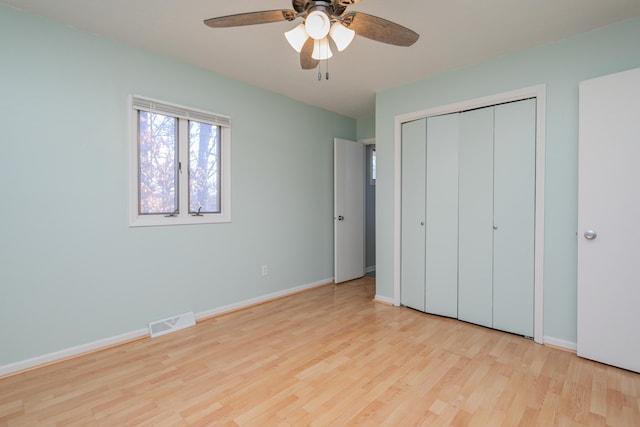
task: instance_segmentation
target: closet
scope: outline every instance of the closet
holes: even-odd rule
[[[429,313],[451,317],[477,324],[526,336],[533,336],[534,308],[535,151],[536,105],[535,98],[471,110],[421,119],[402,124],[401,263],[401,304]]]

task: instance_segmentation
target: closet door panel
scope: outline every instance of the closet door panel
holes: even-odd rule
[[[526,336],[533,336],[534,310],[534,257],[535,167],[536,103],[533,99],[495,106],[494,157],[494,245],[493,274],[493,328]]]
[[[426,119],[416,120],[402,125],[402,187],[401,248],[401,304],[421,311],[425,311],[425,190],[426,132]]]
[[[458,319],[485,326],[492,327],[492,318],[493,214],[493,151],[494,107],[490,107],[462,113],[460,117],[459,168],[459,264]]]
[[[459,113],[427,118],[426,186],[426,307],[425,312],[457,318],[458,276],[458,157]]]

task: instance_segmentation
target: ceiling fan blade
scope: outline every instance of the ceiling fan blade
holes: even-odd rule
[[[299,15],[293,10],[284,9],[280,10],[276,10],[251,12],[212,18],[203,21],[206,25],[213,28],[217,28],[241,26],[294,20]]]
[[[317,67],[319,63],[319,60],[313,59],[312,55],[314,48],[315,40],[309,37],[301,49],[300,56],[300,64],[303,70],[313,69]]]
[[[336,0],[336,3],[340,6],[348,7],[349,6],[354,5],[360,2],[360,0]]]
[[[418,40],[419,34],[405,27],[385,19],[359,12],[351,12],[341,17],[343,24],[348,28],[355,31],[359,35],[377,41],[398,46],[411,46]]]

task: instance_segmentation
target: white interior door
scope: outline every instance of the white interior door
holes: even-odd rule
[[[334,142],[334,282],[339,283],[364,276],[365,268],[365,198],[364,194],[365,178],[365,154],[364,145],[360,143],[336,138]]]
[[[580,356],[638,372],[640,372],[640,345],[637,329],[640,324],[640,279],[638,275],[638,263],[640,259],[640,228],[637,223],[640,216],[640,86],[640,69],[629,71],[582,82],[580,86],[579,133],[578,271],[577,352]]]

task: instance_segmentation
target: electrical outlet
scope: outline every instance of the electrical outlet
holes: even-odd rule
[[[262,277],[263,276],[267,276],[268,274],[268,266],[266,265],[262,265],[261,270]]]

